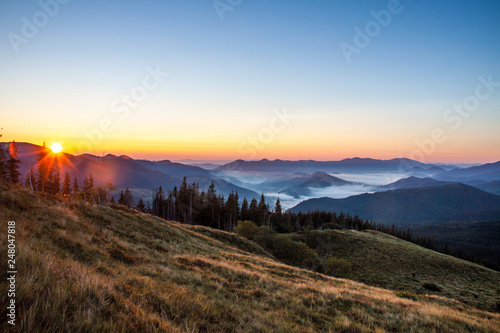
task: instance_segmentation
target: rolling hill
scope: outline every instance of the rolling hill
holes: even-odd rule
[[[377,231],[367,230],[361,232],[353,230],[325,230],[293,234],[292,239],[306,243],[325,259],[331,255],[348,260],[352,265],[352,269],[345,277],[361,282],[379,287],[416,293],[425,292],[458,300],[464,303],[495,311],[498,300],[498,282],[500,278],[500,273],[466,261],[430,250]],[[423,285],[427,283],[431,283],[441,287],[441,291],[428,291]]]
[[[494,163],[490,163],[463,169],[457,169],[451,170],[437,175],[433,178],[440,180],[455,182],[459,182],[471,185],[475,185],[488,182],[495,181],[500,181],[500,161]]]
[[[411,176],[413,177],[404,178],[390,184],[378,187],[380,191],[385,191],[399,189],[420,188],[424,187],[428,187],[441,186],[451,184],[450,182],[440,181],[436,180],[432,178],[420,178]]]
[[[38,195],[19,188],[9,189],[0,184],[0,221],[5,231],[7,221],[16,221],[17,257],[19,268],[16,281],[16,296],[18,319],[24,331],[69,331],[74,332],[95,331],[186,332],[239,332],[396,331],[442,331],[495,332],[500,325],[500,315],[440,296],[390,291],[285,265],[279,262],[252,242],[232,234],[207,228],[172,223],[119,206],[91,206],[82,202],[65,202],[49,196]],[[488,289],[488,279],[498,280],[498,273],[455,259],[436,257],[436,261],[429,260],[428,265],[434,265],[436,273],[441,265],[456,265],[453,275],[431,276],[437,283],[442,279],[457,280],[450,284],[444,284],[443,294],[461,289],[468,295],[467,288],[472,287],[471,294],[476,292],[472,280]],[[385,252],[385,247],[378,247],[379,255],[369,267],[375,267],[375,260],[392,260],[395,249]],[[487,306],[491,290],[480,294],[477,298]],[[16,331],[3,320],[0,327],[3,332]],[[0,292],[5,305],[7,283],[1,283]],[[6,244],[6,233],[0,233],[1,243]],[[2,269],[1,278],[6,281],[6,269]],[[404,276],[393,278],[408,279],[406,271]],[[1,313],[5,317],[6,307]]]
[[[255,187],[264,192],[283,193],[295,197],[308,196],[312,193],[311,189],[325,188],[327,187],[349,185],[354,183],[335,177],[324,172],[316,172],[312,174],[302,173],[296,173],[282,177],[277,180],[270,179],[263,182],[256,186]]]
[[[289,210],[293,212],[321,210],[343,212],[358,216],[364,219],[369,219],[382,224],[394,224],[404,227],[413,224],[420,224],[434,222],[492,220],[500,218],[500,197],[463,184],[450,184],[450,185],[410,189],[403,189],[352,196],[344,199],[319,198],[306,200]]]
[[[500,195],[500,180],[496,180],[498,181],[493,181],[486,183],[476,185],[476,187],[482,190],[493,194]]]

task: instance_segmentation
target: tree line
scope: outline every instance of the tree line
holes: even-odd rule
[[[169,220],[191,224],[202,225],[222,230],[233,232],[239,221],[251,221],[258,226],[266,226],[279,233],[289,233],[310,230],[333,229],[376,230],[433,250],[448,254],[471,261],[478,261],[469,253],[452,249],[446,243],[435,245],[433,237],[414,236],[410,229],[401,229],[394,226],[387,226],[341,212],[319,211],[294,213],[283,211],[278,197],[272,210],[263,193],[259,200],[253,198],[249,201],[245,198],[240,202],[238,192],[231,192],[227,198],[217,193],[213,180],[207,191],[200,189],[198,183],[188,184],[185,176],[180,186],[166,191],[161,187],[153,189],[151,205],[140,198],[136,204],[129,189],[122,190],[117,201],[110,195],[117,187],[110,182],[99,185],[95,185],[92,173],[84,178],[81,187],[76,175],[72,180],[67,172],[62,180],[59,167],[44,142],[42,150],[37,154],[37,164],[26,173],[24,185],[33,191],[80,200],[99,205],[116,203]],[[0,180],[7,184],[18,184],[20,179],[20,161],[17,157],[19,153],[17,144],[13,141],[6,147],[0,144]]]
[[[202,225],[222,230],[233,232],[238,221],[251,221],[258,226],[267,226],[279,233],[289,233],[312,230],[333,229],[376,230],[436,251],[432,237],[415,237],[409,229],[400,229],[393,226],[387,226],[341,212],[319,211],[294,213],[283,210],[279,198],[278,198],[271,209],[263,193],[260,197],[260,201],[253,197],[249,202],[245,196],[240,203],[238,192],[231,192],[227,198],[217,193],[213,180],[206,192],[200,189],[197,183],[188,184],[185,176],[179,188],[175,187],[171,190],[164,190],[161,186],[153,191],[152,206],[144,206],[142,198],[140,199],[141,207],[135,207],[144,212],[166,219],[184,223]],[[133,204],[128,206],[133,208]]]

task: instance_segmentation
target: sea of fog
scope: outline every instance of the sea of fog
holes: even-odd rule
[[[378,190],[378,187],[392,183],[400,179],[408,177],[407,175],[402,174],[377,173],[379,174],[333,174],[331,175],[348,181],[358,183],[352,185],[334,186],[323,188],[310,188],[312,195],[297,198],[281,193],[265,193],[265,196],[269,198],[279,198],[282,205],[283,209],[288,209],[293,207],[303,201],[311,198],[328,197],[338,199],[340,199],[355,195],[366,193],[372,193]]]

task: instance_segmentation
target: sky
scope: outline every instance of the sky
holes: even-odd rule
[[[180,160],[289,159],[337,160],[352,157],[391,158],[406,157],[425,162],[482,163],[500,161],[500,1],[434,0],[347,1],[181,0],[149,1],[1,0],[0,6],[0,124],[2,139],[40,144],[60,142],[68,153],[123,154],[136,158]]]

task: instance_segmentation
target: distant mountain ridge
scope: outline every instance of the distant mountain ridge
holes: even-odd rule
[[[275,173],[284,172],[315,172],[319,171],[332,173],[337,172],[402,172],[417,167],[423,170],[434,168],[436,172],[443,172],[446,170],[441,166],[426,164],[413,160],[405,158],[397,158],[388,160],[384,160],[367,158],[357,158],[350,158],[339,161],[324,161],[304,160],[294,161],[277,159],[272,161],[265,159],[257,161],[251,161],[237,160],[216,168],[217,171],[261,172]]]
[[[436,180],[432,178],[420,178],[412,176],[410,177],[401,179],[397,181],[384,186],[380,186],[379,189],[381,191],[400,189],[418,188],[429,187],[440,186],[452,184],[451,182],[441,181]]]
[[[151,199],[144,194],[150,194],[153,188],[161,186],[165,189],[172,189],[176,186],[179,187],[182,181],[182,177],[186,176],[188,182],[199,182],[200,189],[207,189],[213,179],[219,193],[227,197],[231,191],[238,192],[241,197],[245,196],[250,199],[259,197],[258,193],[217,178],[212,172],[199,167],[174,163],[167,160],[156,162],[144,160],[136,160],[124,155],[120,156],[109,154],[101,157],[89,154],[75,155],[63,153],[59,157],[60,171],[63,178],[67,171],[72,180],[77,177],[81,186],[83,179],[92,173],[96,183],[110,181],[117,185],[118,189],[130,188],[135,198],[142,197],[147,201]],[[21,142],[17,143],[19,152],[21,179],[23,181],[30,168],[36,165],[37,153],[41,151],[42,146]]]
[[[379,223],[404,226],[435,222],[469,221],[478,220],[500,219],[500,196],[482,191],[474,187],[462,184],[449,184],[449,185],[410,189],[401,189],[353,196],[343,199],[322,198],[306,200],[289,210],[293,212],[303,212],[319,210],[343,212],[358,216],[363,219],[369,219]]]
[[[324,172],[316,172],[311,175],[297,177],[281,182],[282,185],[287,186],[279,191],[279,193],[283,193],[294,197],[307,196],[311,195],[312,192],[311,189],[324,188],[335,186],[341,186],[355,183],[347,181],[337,177],[332,176]]]
[[[451,181],[456,182],[460,182],[465,183],[471,185],[475,185],[488,182],[500,180],[500,161],[493,163],[489,163],[478,166],[462,169],[456,169],[452,170],[436,175],[434,178],[438,180]]]

